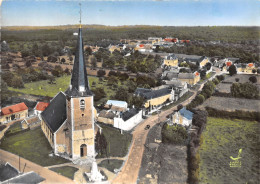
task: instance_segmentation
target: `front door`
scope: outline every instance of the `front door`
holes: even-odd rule
[[[83,157],[87,156],[87,148],[86,144],[82,144],[80,147],[80,156]]]

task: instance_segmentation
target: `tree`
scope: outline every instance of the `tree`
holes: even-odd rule
[[[232,76],[236,74],[237,74],[236,66],[233,64],[229,67],[229,74]]]
[[[181,110],[183,107],[182,103],[181,105],[180,103],[177,107],[177,111]]]
[[[42,47],[42,52],[43,56],[47,56],[51,54],[51,50],[49,46],[47,45],[49,44],[44,44]]]
[[[37,43],[34,43],[32,47],[32,53],[33,55],[37,55],[38,57],[39,54],[39,50],[38,52],[39,47],[38,47]]]
[[[55,78],[54,76],[50,76],[49,78],[49,82],[47,83],[51,84],[55,84],[56,79]]]
[[[66,75],[70,75],[71,74],[70,70],[66,67],[66,70],[65,68],[64,72]]]
[[[11,86],[15,88],[23,88],[24,87],[24,83],[23,82],[22,77],[15,75],[14,75],[12,79]]]
[[[97,75],[98,77],[102,77],[106,74],[105,70],[98,70]]]
[[[107,84],[111,86],[111,85],[115,85],[118,84],[118,79],[114,76],[110,76],[108,79],[108,80]]]
[[[114,98],[117,100],[126,101],[127,103],[128,99],[128,94],[127,89],[126,89],[122,87],[120,87],[116,92]]]
[[[86,47],[85,52],[87,55],[92,55],[92,49],[90,47]]]
[[[251,76],[250,78],[249,76],[249,81],[253,83],[256,83],[257,81],[257,80],[256,76]]]
[[[96,101],[98,101],[103,98],[106,97],[106,94],[103,88],[101,87],[99,87],[95,89],[92,89],[93,93],[95,94],[94,99]]]
[[[210,70],[212,65],[209,61],[208,64],[207,62],[205,66],[207,70]]]
[[[51,71],[52,75],[56,77],[59,77],[63,74],[63,70],[61,66],[59,65],[55,65],[54,69]]]
[[[133,106],[138,109],[142,108],[143,104],[144,104],[145,100],[143,97],[139,96],[131,96],[130,105]]]
[[[25,66],[28,68],[32,66],[31,61],[26,61]]]
[[[1,98],[2,102],[3,102],[8,99],[9,95],[10,96],[8,92],[8,88],[6,83],[2,78],[1,81]]]
[[[259,97],[259,91],[257,87],[255,85],[248,82],[246,83],[233,83],[231,87],[231,95],[238,98],[243,98],[254,99],[258,99]]]
[[[97,66],[97,62],[95,57],[91,57],[91,66],[94,68],[98,67]]]
[[[239,82],[239,78],[235,78],[235,81],[238,82]]]
[[[55,63],[57,61],[57,57],[53,56],[48,56],[47,61],[50,62]]]
[[[27,50],[22,50],[21,54],[22,56],[22,58],[29,56],[29,51]]]
[[[62,58],[61,61],[62,64],[64,64],[66,60],[64,59],[66,58]]]

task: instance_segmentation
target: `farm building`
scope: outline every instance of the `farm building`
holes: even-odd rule
[[[0,121],[2,123],[6,123],[10,121],[22,119],[22,118],[26,118],[28,115],[28,108],[24,102],[17,104],[2,108],[1,110],[1,114]]]

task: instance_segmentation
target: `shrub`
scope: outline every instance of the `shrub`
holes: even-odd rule
[[[256,76],[251,76],[249,79],[250,82],[255,83],[257,82],[257,80]]]
[[[229,74],[232,76],[236,74],[237,74],[237,72],[236,68],[234,64],[232,64],[229,68]]]
[[[250,83],[233,83],[231,87],[231,95],[238,98],[243,98],[254,99],[258,99],[259,97],[259,92],[258,88],[254,85]]]
[[[24,83],[23,82],[22,77],[15,75],[12,79],[11,86],[15,88],[23,88],[24,87]]]
[[[185,144],[186,141],[188,137],[186,128],[180,125],[168,125],[166,122],[163,126],[162,131],[162,141],[163,143],[178,144]]]
[[[99,77],[103,77],[105,74],[106,76],[106,74],[105,70],[98,70],[97,75]]]

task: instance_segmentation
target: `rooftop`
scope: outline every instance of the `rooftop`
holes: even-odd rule
[[[28,108],[23,101],[22,103],[16,104],[11,106],[5,107],[1,109],[1,116],[11,114],[22,111],[27,110],[28,110]]]
[[[48,108],[49,103],[43,102],[38,102],[35,108],[36,110],[40,111],[44,111],[47,106]]]
[[[183,107],[180,111],[179,109],[179,113],[184,117],[189,120],[192,120],[193,116],[193,113],[191,111],[187,110],[186,111],[186,107]]]

